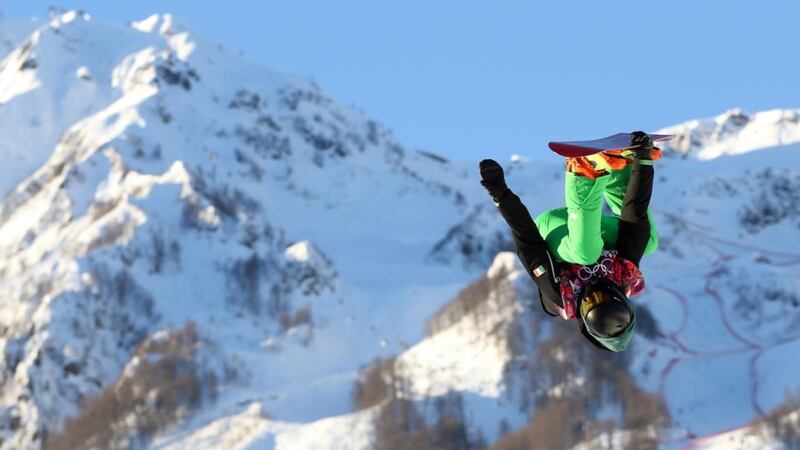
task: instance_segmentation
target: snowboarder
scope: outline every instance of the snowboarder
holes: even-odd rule
[[[661,155],[646,132],[631,132],[631,144],[637,146],[627,158],[608,152],[576,158],[568,158],[565,179],[566,207],[546,211],[533,220],[518,196],[507,187],[501,166],[493,160],[483,160],[480,164],[481,182],[511,229],[518,255],[525,269],[538,286],[542,307],[548,315],[577,320],[581,333],[598,348],[618,352],[627,348],[634,332],[636,321],[635,311],[629,297],[640,293],[644,287],[644,279],[638,266],[642,257],[655,251],[658,244],[658,236],[649,209],[654,174],[652,161]],[[602,199],[603,195],[614,216],[602,215]]]

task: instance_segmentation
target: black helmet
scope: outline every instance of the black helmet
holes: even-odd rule
[[[635,312],[633,306],[627,297],[616,284],[605,278],[601,278],[585,286],[581,296],[579,308],[581,319],[588,335],[608,350],[618,352],[624,350],[628,345],[632,337],[635,326]]]

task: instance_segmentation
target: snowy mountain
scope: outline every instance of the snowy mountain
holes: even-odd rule
[[[207,367],[235,405],[249,397],[274,399],[269,412],[303,422],[350,410],[338,390],[322,401],[309,391],[304,404],[288,392],[305,390],[306,384],[337,373],[324,389],[351,385],[345,371],[357,369],[359,359],[382,351],[377,329],[380,319],[413,289],[420,289],[419,306],[435,294],[424,288],[443,270],[422,268],[423,257],[465,207],[462,174],[433,155],[405,149],[377,124],[325,97],[314,84],[254,65],[192,33],[169,15],[155,16],[128,26],[93,22],[86,14],[69,12],[42,23],[5,56],[1,64],[3,188],[7,193],[0,208],[2,299],[3,396],[0,423],[5,448],[35,447],[55,433],[65,417],[77,415],[79,401],[98,395],[128,367],[147,338],[193,324],[202,343],[192,365],[213,359],[215,367]],[[412,330],[387,335],[412,340],[422,331]],[[205,347],[219,349],[218,359],[205,355]],[[418,210],[421,203],[439,213]],[[343,350],[357,353],[343,361]],[[409,323],[391,323],[401,330]]]
[[[800,254],[790,244],[800,236],[800,143],[797,111],[737,112],[663,129],[678,135],[668,153],[694,156],[661,160],[653,206],[661,238],[661,250],[642,263],[649,289],[639,298],[642,327],[629,353],[607,356],[588,347],[569,324],[542,315],[533,287],[511,253],[507,230],[478,184],[473,163],[452,162],[432,153],[407,149],[365,114],[334,102],[312,83],[250,63],[166,14],[125,25],[96,22],[82,11],[54,14],[49,20],[0,25],[0,187],[6,194],[0,206],[0,378],[0,448],[196,448],[357,449],[384,448],[518,448],[546,434],[554,446],[588,448],[636,445],[672,448],[754,421],[783,404],[785,389],[795,389]],[[534,164],[517,157],[507,167],[509,183],[533,212],[563,203],[563,166]]]
[[[779,109],[748,114],[739,109],[733,109],[713,118],[690,121],[682,124],[661,129],[659,133],[671,134],[675,136],[664,148],[684,156],[690,156],[702,159],[710,159],[725,155],[734,155],[760,149],[800,142],[800,109],[788,110]]]

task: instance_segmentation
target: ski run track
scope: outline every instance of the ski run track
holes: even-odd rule
[[[707,239],[705,245],[716,254],[717,258],[709,272],[704,275],[706,281],[705,292],[718,306],[720,320],[732,339],[742,345],[728,349],[709,351],[697,350],[684,343],[680,337],[689,324],[690,303],[686,296],[677,291],[662,284],[657,285],[656,288],[666,292],[681,306],[683,314],[680,326],[665,335],[683,355],[672,358],[660,374],[659,393],[665,396],[667,382],[674,368],[682,362],[697,358],[714,358],[738,354],[751,354],[748,364],[750,376],[750,395],[752,408],[759,417],[765,417],[767,413],[758,403],[758,396],[760,385],[758,371],[758,362],[765,352],[780,346],[800,340],[800,333],[768,343],[756,342],[741,335],[731,321],[725,308],[725,299],[711,285],[709,281],[714,275],[716,265],[730,260],[735,256],[724,251],[719,247],[742,250],[754,251],[781,259],[779,262],[771,262],[770,264],[783,267],[800,265],[800,253],[774,251],[734,241],[717,236],[707,226],[692,222],[678,216],[662,211],[656,211],[679,221]],[[749,423],[700,436],[696,435],[689,428],[683,437],[673,437],[662,441],[663,445],[679,441],[691,440],[690,444],[684,447],[683,450],[695,449],[717,437],[739,430],[747,429]]]

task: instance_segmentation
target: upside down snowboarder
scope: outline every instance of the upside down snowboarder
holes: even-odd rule
[[[630,134],[631,145],[636,147],[623,156],[618,152],[603,152],[588,156],[568,158],[565,179],[566,207],[546,211],[533,220],[518,196],[507,187],[502,168],[497,162],[488,159],[480,162],[481,183],[490,195],[511,229],[518,255],[525,269],[538,286],[542,307],[548,315],[577,320],[581,333],[599,349],[621,352],[629,345],[636,326],[635,309],[629,298],[644,290],[644,278],[638,266],[643,256],[656,251],[658,236],[648,208],[651,197],[654,174],[652,161],[660,156],[660,150],[654,147],[652,139],[644,132],[638,131]],[[602,215],[603,196],[615,216]]]

